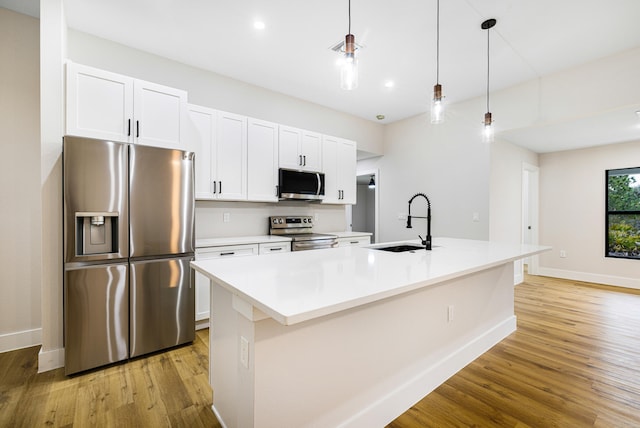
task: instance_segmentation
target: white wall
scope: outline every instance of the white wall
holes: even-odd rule
[[[476,99],[449,107],[446,122],[432,127],[428,113],[387,125],[385,132],[384,157],[359,161],[358,170],[379,168],[380,174],[377,183],[380,201],[379,242],[407,239],[415,239],[426,232],[426,220],[414,219],[412,229],[406,229],[406,220],[400,220],[398,215],[406,215],[409,200],[415,193],[422,192],[428,196],[432,205],[432,236],[461,237],[475,239],[487,239],[489,235],[489,171],[491,146],[481,142],[482,100]],[[426,201],[417,198],[412,205],[412,216],[426,216]],[[474,212],[478,213],[480,222],[472,222]]]
[[[40,9],[40,85],[41,89],[40,104],[41,118],[40,122],[41,138],[40,166],[42,217],[42,263],[41,267],[42,283],[42,346],[39,356],[38,370],[41,372],[62,366],[64,361],[63,342],[63,330],[62,241],[62,164],[61,160],[62,138],[64,131],[64,77],[63,60],[66,50],[66,25],[62,0],[41,0]]]
[[[0,207],[0,266],[0,352],[40,344],[41,340],[40,272],[41,256],[41,226],[42,214],[40,202],[40,129],[39,125],[40,109],[39,72],[39,20],[0,7],[0,128],[2,132],[2,155],[0,161],[1,202]]]
[[[522,180],[523,162],[534,166],[538,166],[538,155],[528,150],[503,141],[497,141],[492,144],[490,179],[490,207],[489,236],[492,241],[497,241],[515,243],[521,243],[522,229]]]
[[[540,155],[540,242],[546,245],[552,245],[554,250],[540,255],[540,273],[546,275],[635,288],[640,288],[640,260],[605,258],[605,216],[606,212],[605,197],[605,170],[610,169],[640,166],[640,141],[621,144],[604,146],[589,149],[559,152]],[[566,250],[567,258],[559,258],[559,250]]]

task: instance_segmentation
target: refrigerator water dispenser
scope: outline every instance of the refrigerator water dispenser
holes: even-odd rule
[[[118,253],[118,212],[76,212],[76,255],[80,256],[84,255]]]

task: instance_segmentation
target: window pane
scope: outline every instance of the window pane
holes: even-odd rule
[[[608,217],[609,230],[608,231],[608,242],[607,255],[613,257],[617,257],[640,258],[640,215],[636,214],[610,214]]]
[[[640,211],[640,168],[627,168],[607,171],[607,176],[608,193],[607,207],[608,211]]]

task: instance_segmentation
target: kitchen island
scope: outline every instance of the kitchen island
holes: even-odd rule
[[[550,247],[506,244],[436,237],[433,250],[397,253],[375,249],[389,244],[378,244],[368,248],[349,247],[252,257],[192,262],[193,268],[211,279],[210,380],[214,393],[213,410],[226,427],[384,426],[447,379],[516,329],[514,310],[513,261],[545,251]]]

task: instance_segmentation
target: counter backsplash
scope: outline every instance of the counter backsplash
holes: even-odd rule
[[[346,208],[342,205],[323,205],[318,203],[296,202],[262,203],[238,202],[196,201],[196,239],[209,238],[244,236],[269,235],[268,217],[279,215],[306,215],[317,216],[314,227],[315,232],[322,232],[346,230]],[[229,221],[224,222],[226,213]]]

